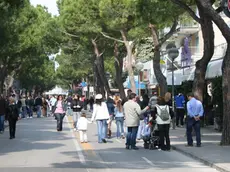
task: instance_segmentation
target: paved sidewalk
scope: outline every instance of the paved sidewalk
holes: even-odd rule
[[[205,127],[207,128],[202,128],[202,146],[201,148],[193,147],[186,147],[187,141],[185,135],[185,128],[178,128],[175,130],[171,130],[170,133],[171,141],[172,148],[180,152],[204,163],[220,171],[226,172],[230,172],[230,146],[228,147],[220,146],[221,134],[222,133],[217,132],[212,128],[214,127]],[[194,141],[196,140],[194,136]]]

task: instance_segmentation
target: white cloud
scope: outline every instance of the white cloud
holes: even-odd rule
[[[40,5],[46,6],[47,7],[49,12],[53,15],[58,15],[58,10],[56,2],[56,0],[30,0],[31,4],[35,6],[39,4]]]

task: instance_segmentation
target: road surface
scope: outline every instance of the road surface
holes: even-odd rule
[[[171,172],[177,171],[178,172],[216,172],[216,170],[206,166],[199,162],[183,155],[175,151],[166,152],[155,150],[144,150],[141,141],[136,145],[140,147],[140,150],[128,150],[124,149],[125,145],[125,140],[113,138],[106,144],[101,144],[97,143],[97,137],[96,124],[89,124],[88,137],[90,143],[80,144],[78,133],[73,131],[72,128],[71,117],[65,117],[64,128],[62,132],[56,132],[56,122],[52,117],[47,118],[35,119],[27,119],[19,121],[17,125],[16,139],[9,141],[8,128],[3,135],[0,135],[0,171],[3,172],[80,172],[132,172],[139,172],[143,171],[148,172],[160,172],[164,171]]]

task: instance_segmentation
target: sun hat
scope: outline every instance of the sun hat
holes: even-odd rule
[[[96,98],[98,100],[103,98],[102,94],[98,94],[95,96],[95,100]]]

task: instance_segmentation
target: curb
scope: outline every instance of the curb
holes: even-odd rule
[[[193,158],[195,160],[197,160],[206,165],[217,170],[221,172],[230,172],[229,170],[224,169],[224,168],[214,164],[215,163],[210,162],[199,157],[183,150],[175,146],[171,145],[171,147],[172,149],[185,155],[186,156]]]

